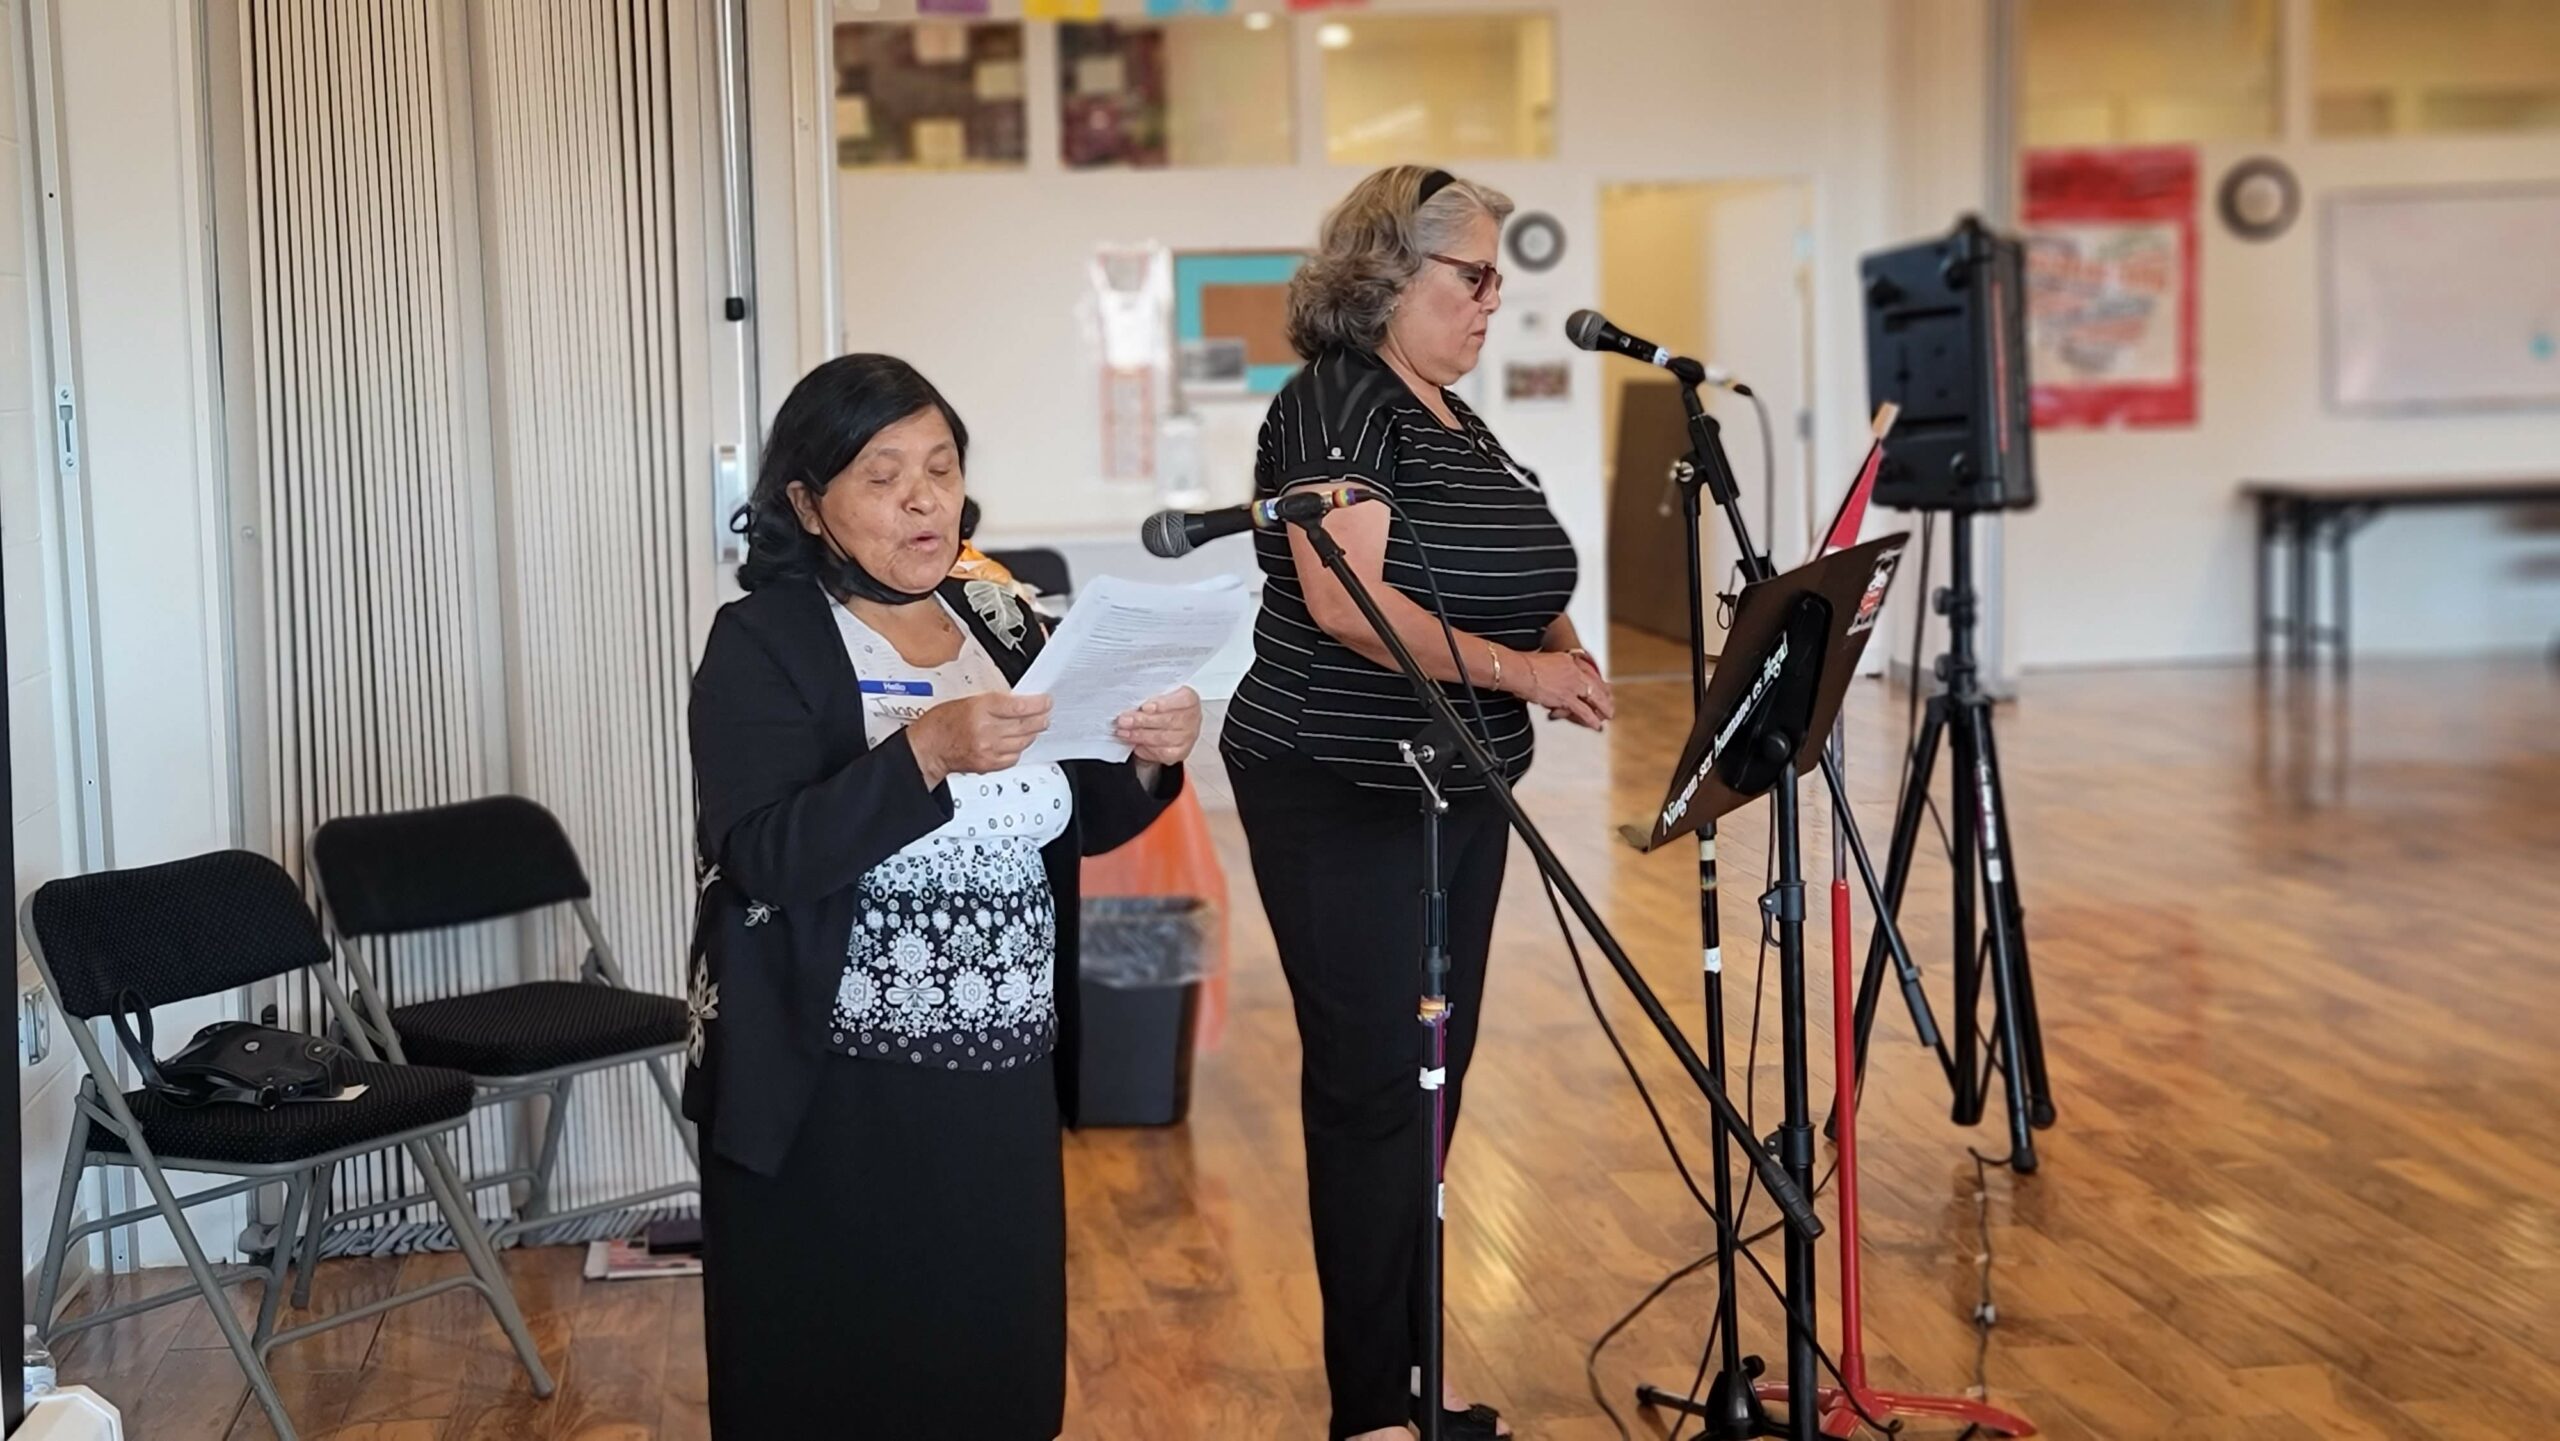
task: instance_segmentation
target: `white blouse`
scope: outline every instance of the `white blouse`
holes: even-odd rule
[[[1066,833],[1074,802],[1061,766],[1045,762],[986,774],[952,773],[947,780],[956,811],[949,822],[905,847],[865,875],[830,1025],[830,1045],[842,1053],[961,1070],[1002,1070],[1045,1058],[1055,1046],[1056,917],[1041,848]],[[844,605],[830,607],[862,688],[867,742],[876,748],[934,706],[971,695],[1010,690],[1004,675],[959,615],[950,616],[964,638],[959,655],[941,666],[916,667]]]

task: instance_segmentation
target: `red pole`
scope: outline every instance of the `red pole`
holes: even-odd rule
[[[1856,1063],[1854,1042],[1854,979],[1851,973],[1851,927],[1849,887],[1845,876],[1835,871],[1831,892],[1833,968],[1833,1014],[1837,1085],[1836,1125],[1838,1220],[1842,1306],[1841,1378],[1849,1392],[1862,1395],[1868,1386],[1864,1365],[1860,1265],[1858,1163],[1856,1148]]]

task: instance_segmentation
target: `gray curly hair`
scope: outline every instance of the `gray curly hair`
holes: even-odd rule
[[[1373,351],[1382,343],[1395,301],[1435,252],[1446,252],[1479,216],[1492,219],[1498,230],[1515,209],[1508,195],[1471,181],[1452,178],[1425,202],[1417,204],[1430,167],[1406,165],[1387,168],[1365,178],[1325,217],[1316,249],[1295,272],[1288,291],[1288,334],[1293,348],[1307,361],[1334,347]]]

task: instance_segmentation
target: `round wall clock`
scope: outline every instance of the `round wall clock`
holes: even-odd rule
[[[2260,156],[2241,161],[2227,172],[2219,188],[2217,206],[2224,223],[2236,236],[2253,241],[2268,241],[2284,233],[2298,216],[2301,200],[2298,180],[2290,169],[2275,158]]]
[[[1507,240],[1509,254],[1516,265],[1527,272],[1541,272],[1551,269],[1560,259],[1565,249],[1565,237],[1560,225],[1552,216],[1542,212],[1529,212],[1516,218],[1510,228]]]

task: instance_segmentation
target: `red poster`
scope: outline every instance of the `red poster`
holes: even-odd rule
[[[2157,148],[2034,151],[2025,157],[2024,193],[2033,419],[2037,427],[2190,426],[2197,419],[2197,164],[2191,148]]]

